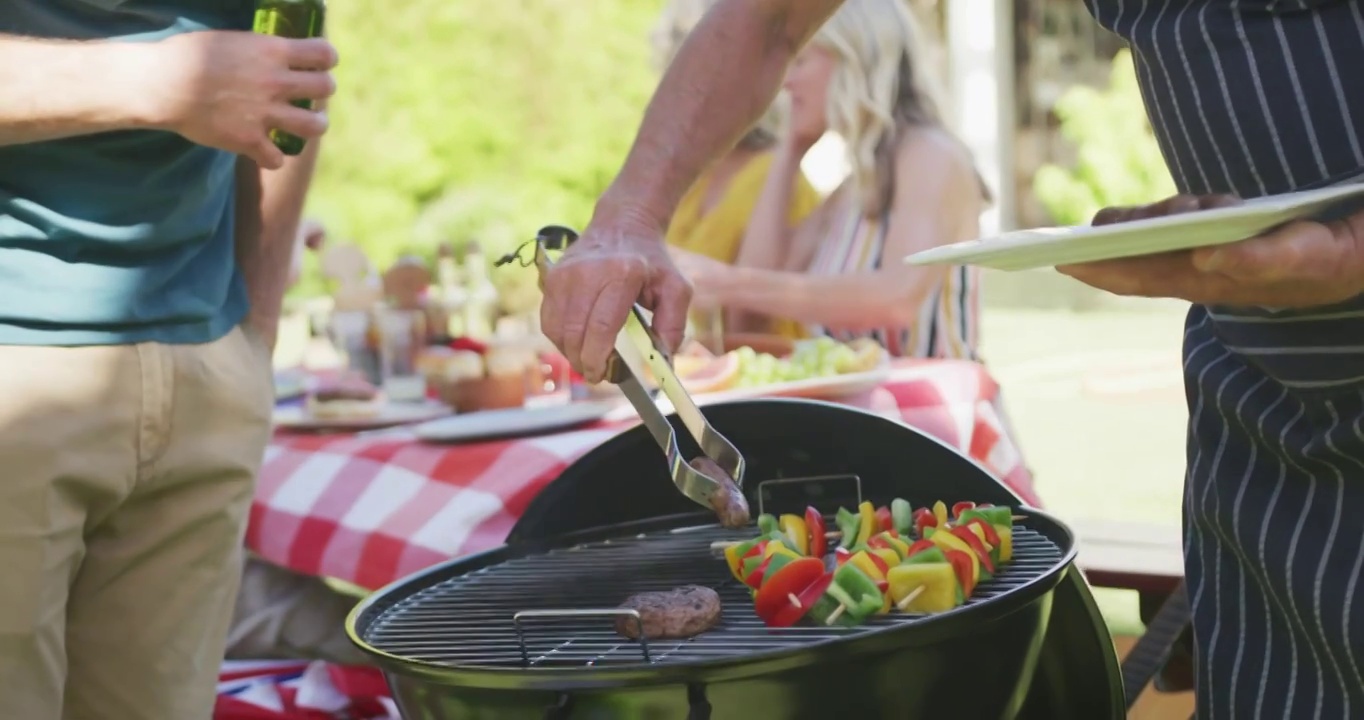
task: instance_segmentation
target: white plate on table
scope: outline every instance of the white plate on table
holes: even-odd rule
[[[753,387],[747,387],[693,395],[693,399],[701,407],[719,403],[760,398],[801,398],[805,399],[835,401],[851,399],[868,393],[886,382],[892,373],[889,362],[868,371],[820,377]],[[608,418],[612,420],[628,418],[636,415],[634,408],[627,403],[613,411]],[[671,403],[660,393],[657,398],[658,407],[666,414],[674,412]]]
[[[304,396],[308,390],[308,375],[300,370],[280,370],[274,372],[274,383],[276,402],[295,399]]]
[[[570,429],[595,422],[604,418],[614,406],[612,402],[579,402],[562,405],[491,410],[461,414],[424,423],[413,429],[419,439],[429,442],[463,442],[494,438],[517,437]]]
[[[276,408],[273,419],[276,428],[303,431],[355,431],[377,429],[424,422],[448,415],[452,409],[441,403],[429,401],[414,403],[389,402],[385,404],[376,416],[359,418],[327,418],[314,416],[303,406]]]
[[[906,263],[918,265],[941,264],[976,265],[999,270],[1013,271],[1122,258],[1224,244],[1249,238],[1287,222],[1317,214],[1335,203],[1364,196],[1364,185],[1350,185],[1253,199],[1235,207],[1219,208],[1098,227],[1088,226],[1023,230],[929,249],[906,258]]]

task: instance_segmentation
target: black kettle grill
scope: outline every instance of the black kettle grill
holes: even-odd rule
[[[755,616],[750,596],[709,549],[713,541],[751,537],[752,532],[725,530],[673,486],[654,440],[638,426],[606,442],[570,466],[533,501],[502,547],[437,566],[386,587],[360,604],[346,622],[350,637],[382,667],[406,720],[530,719],[731,720],[826,718],[1097,720],[1125,717],[1122,684],[1113,645],[1086,583],[1074,566],[1075,540],[1069,528],[1042,512],[1027,507],[1015,527],[1015,559],[959,609],[929,616],[892,613],[855,628],[822,627],[769,629]],[[939,441],[902,424],[845,406],[794,400],[759,400],[707,407],[707,418],[742,450],[749,464],[745,491],[752,505],[769,512],[798,511],[811,504],[826,513],[864,498],[880,504],[901,496],[915,506],[967,500],[1019,507],[1022,501],[972,461]],[[715,587],[724,603],[721,626],[689,640],[634,642],[615,634],[610,610],[636,591],[669,589],[686,583]]]

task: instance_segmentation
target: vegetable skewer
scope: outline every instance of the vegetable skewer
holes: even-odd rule
[[[757,520],[762,535],[749,541],[712,543],[712,550],[721,550],[735,577],[752,589],[757,613],[771,627],[788,627],[804,621],[819,625],[855,626],[873,615],[892,612],[934,613],[952,609],[967,601],[978,584],[988,580],[1012,559],[1013,521],[1024,518],[1005,508],[966,502],[953,504],[950,513],[943,502],[913,512],[906,501],[898,499],[880,509],[865,501],[853,512],[841,508],[834,518],[840,531],[827,532],[823,515],[811,507],[803,514],[763,515]],[[837,542],[832,554],[827,553],[831,540]]]

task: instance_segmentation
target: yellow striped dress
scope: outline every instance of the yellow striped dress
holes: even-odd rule
[[[929,292],[917,310],[914,324],[907,327],[884,327],[866,331],[852,331],[838,328],[813,326],[808,328],[813,336],[824,335],[845,342],[861,337],[874,337],[893,356],[977,360],[979,301],[979,279],[977,269],[953,265],[938,287]],[[817,251],[809,270],[813,274],[831,275],[874,271],[882,267],[883,262],[900,262],[902,258],[883,258],[888,222],[886,218],[868,220],[862,213],[853,211],[833,231]]]

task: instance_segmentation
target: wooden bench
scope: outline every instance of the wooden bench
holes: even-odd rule
[[[1093,521],[1070,522],[1077,536],[1078,553],[1077,564],[1091,585],[1099,587],[1130,589],[1146,595],[1162,598],[1169,595],[1181,581],[1184,575],[1181,531],[1177,526]]]
[[[1158,648],[1170,648],[1173,653],[1158,671],[1156,687],[1168,692],[1181,692],[1192,689],[1192,657],[1174,636],[1188,633],[1187,599],[1172,602],[1163,619],[1157,620],[1156,615],[1181,585],[1184,573],[1181,530],[1178,526],[1115,522],[1084,521],[1069,523],[1077,537],[1078,553],[1076,563],[1092,586],[1138,591],[1140,618],[1153,635],[1136,640],[1138,644]],[[1156,708],[1149,707],[1159,703],[1142,688],[1129,689],[1129,709],[1134,717],[1183,717],[1184,706]],[[1124,681],[1132,683],[1145,682],[1128,678],[1129,671],[1134,678],[1144,678],[1155,666],[1135,655],[1132,666],[1123,657]]]

